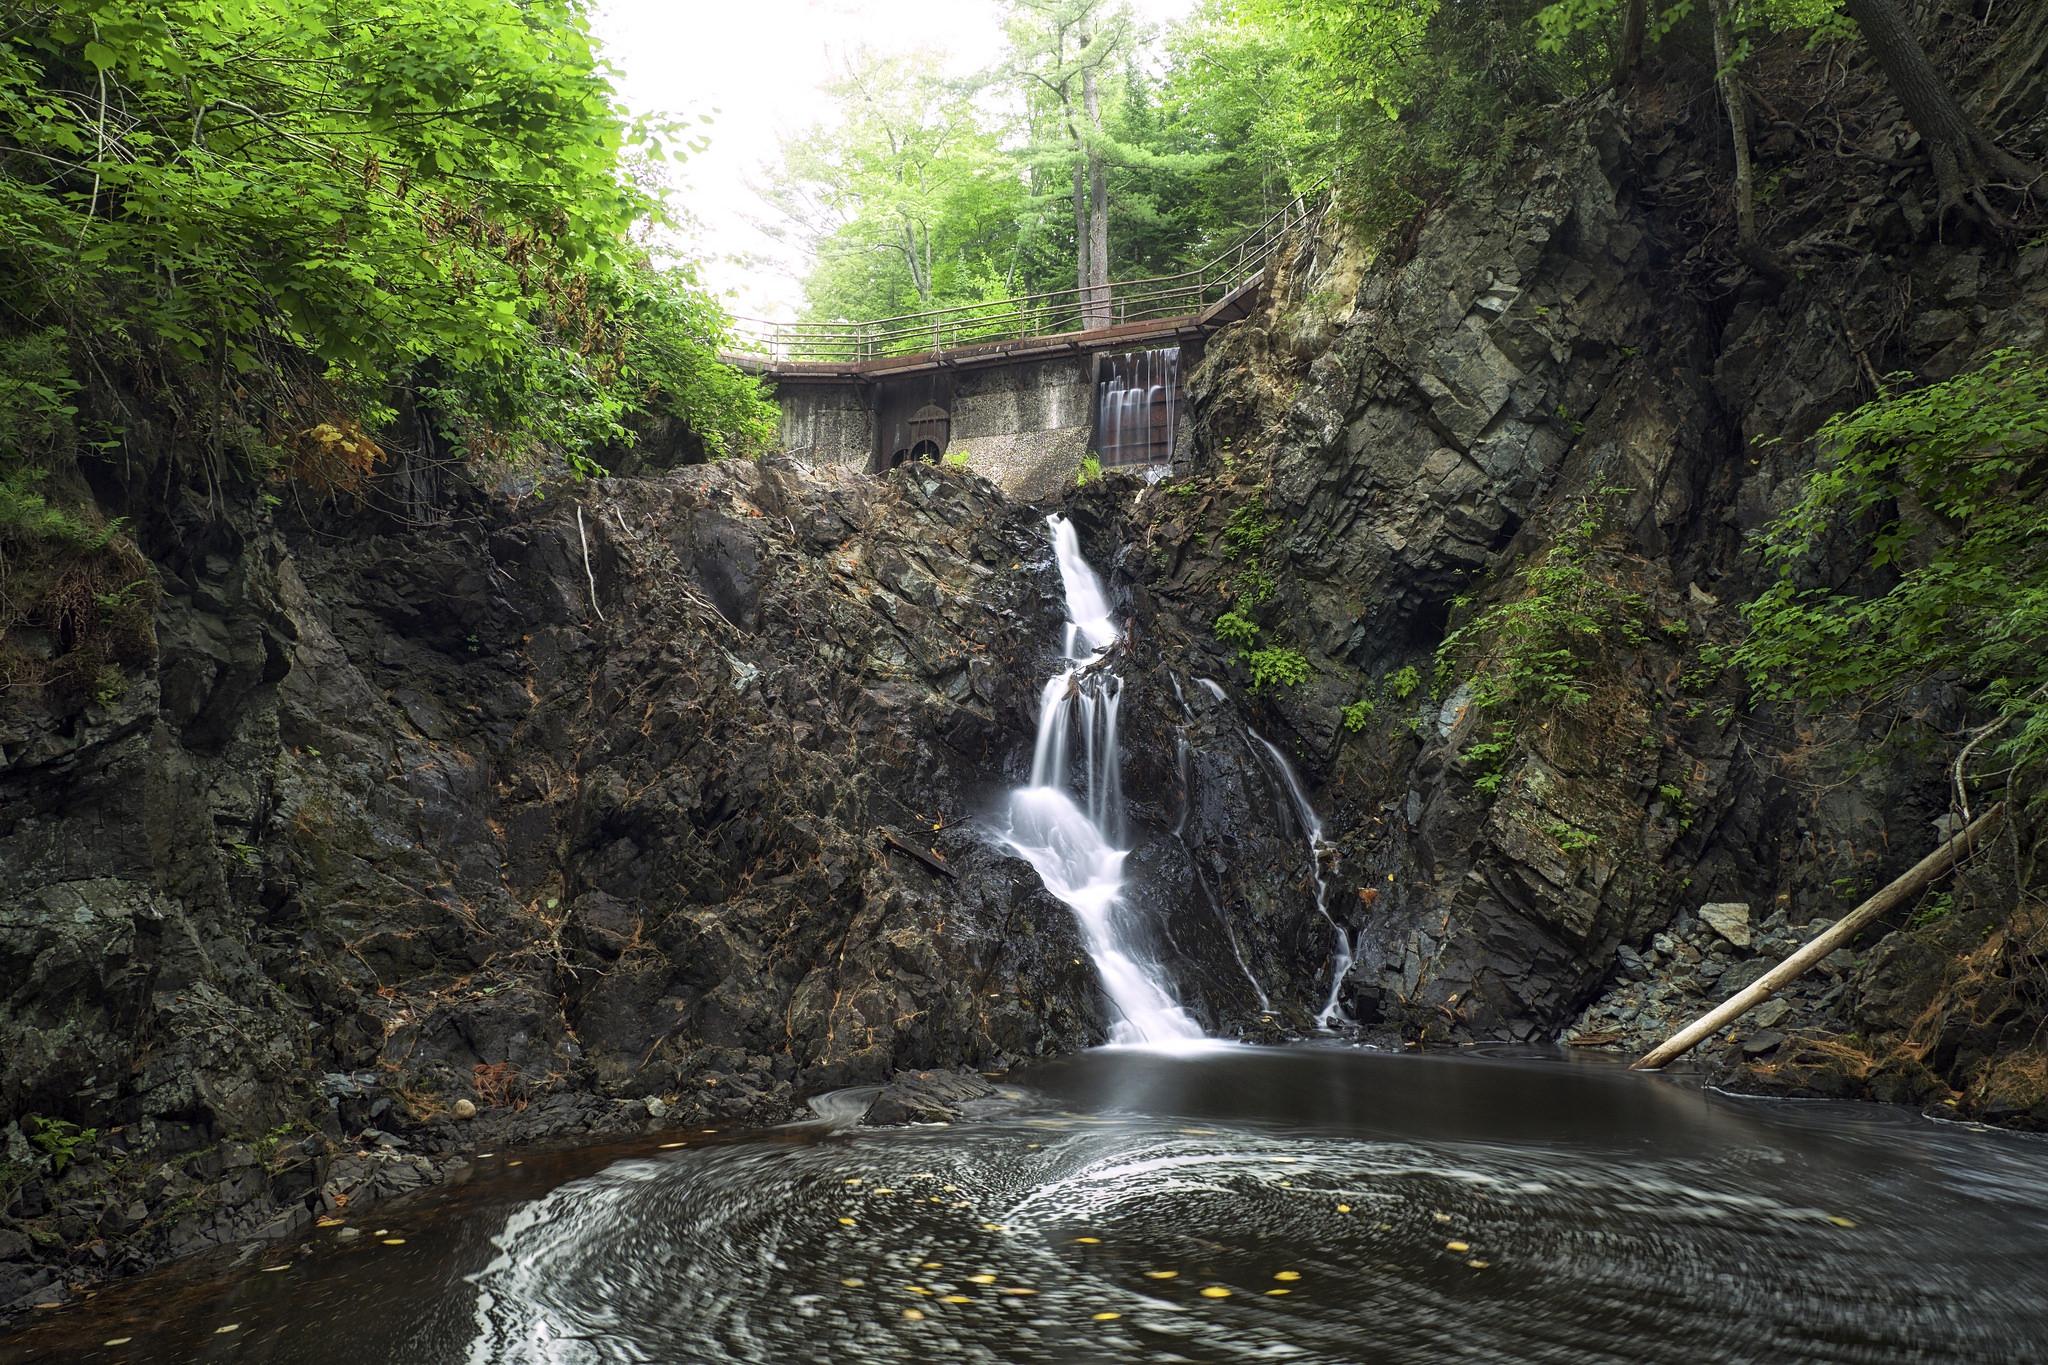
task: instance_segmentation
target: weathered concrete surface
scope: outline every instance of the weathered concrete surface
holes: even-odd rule
[[[1054,500],[1071,484],[1095,434],[1096,355],[1084,351],[1071,355],[922,373],[905,378],[789,379],[774,386],[781,415],[780,443],[784,452],[807,467],[853,469],[884,468],[896,450],[908,448],[907,415],[927,403],[949,412],[948,451],[967,454],[967,465],[1014,498],[1034,503]]]

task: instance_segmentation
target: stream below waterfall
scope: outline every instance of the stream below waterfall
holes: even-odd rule
[[[235,1271],[180,1269],[115,1289],[0,1341],[0,1361],[241,1361],[299,1365],[658,1362],[1517,1361],[2038,1361],[2048,1333],[2048,1143],[1865,1105],[1736,1100],[1581,1059],[1387,1054],[1331,1044],[1174,1053],[1104,1049],[1007,1077],[1002,1111],[956,1124],[880,1130],[803,1126],[746,1135],[680,1133],[607,1148],[481,1161],[467,1185],[363,1213],[354,1239],[327,1228],[300,1246],[266,1247]]]

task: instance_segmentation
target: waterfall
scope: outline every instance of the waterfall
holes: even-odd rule
[[[1096,448],[1104,465],[1167,465],[1173,460],[1180,381],[1180,347],[1174,346],[1104,356],[1097,391]]]
[[[1316,909],[1329,925],[1334,935],[1333,962],[1329,994],[1315,1021],[1318,1028],[1329,1029],[1333,1020],[1350,1021],[1338,1004],[1341,985],[1353,962],[1353,947],[1349,936],[1330,913],[1327,904],[1327,886],[1323,871],[1323,859],[1326,853],[1334,854],[1334,849],[1323,842],[1321,822],[1309,802],[1293,769],[1279,749],[1247,726],[1246,733],[1268,756],[1290,802],[1297,821],[1306,836]]]
[[[1117,1018],[1110,1037],[1113,1043],[1163,1044],[1202,1039],[1201,1029],[1174,1000],[1158,966],[1123,938],[1119,924],[1125,858],[1117,715],[1123,682],[1109,666],[1108,651],[1119,639],[1098,579],[1083,557],[1072,524],[1057,515],[1048,518],[1066,601],[1065,668],[1044,687],[1029,784],[1011,793],[1006,844],[1035,868],[1048,891],[1072,909]],[[1078,726],[1082,739],[1082,808],[1069,793],[1069,730]]]

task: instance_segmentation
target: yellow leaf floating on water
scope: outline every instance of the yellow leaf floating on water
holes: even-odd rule
[[[933,1292],[931,1289],[917,1284],[910,1284],[905,1286],[908,1291],[923,1296],[930,1296]]]
[[[1201,1296],[1213,1299],[1219,1299],[1229,1297],[1232,1291],[1224,1286],[1211,1285],[1203,1287],[1199,1292]]]
[[[872,1193],[878,1196],[891,1195],[896,1191],[891,1187],[877,1187]]]
[[[980,1225],[982,1230],[994,1232],[998,1232],[1007,1230],[1005,1225],[991,1222],[985,1222]]]
[[[950,1304],[967,1304],[974,1301],[967,1295],[952,1295],[944,1296],[941,1301]]]
[[[844,1287],[851,1288],[859,1288],[864,1286],[864,1280],[857,1278],[842,1278],[840,1282]]]
[[[1291,1294],[1292,1290],[1285,1288],[1272,1288],[1264,1292],[1268,1296],[1285,1296]]]
[[[1119,1312],[1111,1311],[1105,1311],[1092,1314],[1092,1320],[1099,1322],[1110,1321],[1118,1319],[1122,1316]]]
[[[132,1337],[119,1337],[107,1340],[102,1344],[107,1347],[115,1347],[128,1344],[133,1340]]]
[[[1284,1179],[1279,1181],[1278,1182],[1279,1186],[1290,1188],[1292,1187],[1292,1181]]]
[[[988,1272],[967,1277],[968,1282],[981,1285],[993,1284],[998,1277],[994,1274]]]
[[[1276,1281],[1287,1282],[1299,1281],[1302,1277],[1301,1272],[1294,1270],[1284,1270],[1276,1273],[1273,1277]]]
[[[316,1220],[316,1226],[324,1228],[338,1226],[342,1224],[344,1220],[338,1217],[328,1216],[324,1216]]]
[[[1003,1287],[1000,1292],[1007,1295],[1016,1296],[1029,1296],[1036,1295],[1038,1291],[1034,1288],[1024,1287]]]
[[[523,1165],[523,1160],[511,1160],[505,1163],[509,1167],[517,1167]]]
[[[921,1269],[934,1270],[943,1268],[943,1263],[935,1261],[926,1261],[919,1264]]]
[[[1352,1212],[1352,1206],[1346,1203],[1339,1203],[1335,1205],[1335,1209],[1338,1213],[1347,1214]]]
[[[1470,1250],[1469,1244],[1461,1240],[1452,1240],[1445,1243],[1445,1250],[1454,1253],[1464,1253]]]
[[[224,1325],[215,1329],[215,1334],[229,1334],[238,1330],[240,1326],[238,1322]]]
[[[1431,1216],[1435,1222],[1442,1224],[1449,1224],[1452,1220],[1451,1216],[1447,1213],[1439,1211],[1433,1211]]]
[[[406,1239],[402,1237],[386,1237],[381,1240],[383,1245],[392,1246],[400,1246],[406,1244]]]
[[[286,1264],[261,1267],[263,1273],[277,1273],[290,1270],[291,1266]]]
[[[1168,1270],[1151,1270],[1144,1272],[1147,1277],[1157,1280],[1170,1280],[1176,1278],[1180,1272],[1176,1270],[1166,1269]]]
[[[1471,1268],[1476,1269],[1486,1269],[1491,1263],[1483,1259],[1474,1258],[1469,1260],[1465,1263]]]
[[[856,1219],[846,1216],[840,1216],[837,1221],[843,1226],[850,1227],[856,1226]]]
[[[1101,1239],[1096,1237],[1088,1236],[1081,1236],[1073,1239],[1076,1244],[1083,1245],[1101,1245]]]
[[[857,1187],[863,1184],[863,1179],[859,1177],[853,1177],[845,1179],[844,1184],[851,1187]]]
[[[925,1315],[921,1310],[914,1308],[907,1308],[903,1310],[902,1316],[907,1320],[912,1321],[920,1321],[924,1319]]]
[[[660,1144],[659,1150],[668,1150],[680,1148],[686,1146],[687,1142],[671,1142],[669,1143]]]
[[[1857,1226],[1853,1220],[1839,1215],[1828,1215],[1827,1221],[1837,1227],[1844,1228],[1853,1228]]]

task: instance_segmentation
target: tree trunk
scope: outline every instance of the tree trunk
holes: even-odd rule
[[[1939,191],[1942,216],[1953,210],[1968,213],[1975,209],[1995,218],[1983,194],[1996,175],[2030,189],[2044,172],[1996,145],[1963,110],[1928,56],[1898,0],[1845,0],[1845,8],[1870,46],[1910,122],[1928,146]]]
[[[1677,1058],[1766,999],[1834,951],[1849,944],[1862,929],[1881,916],[1911,901],[1939,876],[1974,849],[1999,820],[2003,810],[2002,803],[1987,810],[1951,840],[1944,842],[1902,875],[1785,959],[1780,965],[1682,1029],[1633,1064],[1635,1069],[1656,1069]]]
[[[1627,0],[1613,83],[1617,89],[1626,89],[1632,82],[1641,60],[1646,28],[1646,0]]]
[[[1108,326],[1111,319],[1109,282],[1108,211],[1105,164],[1099,148],[1101,117],[1096,71],[1091,67],[1083,73],[1083,98],[1091,140],[1085,149],[1089,187],[1087,264],[1088,278],[1083,281],[1086,325],[1092,327]]]
[[[1089,290],[1092,280],[1090,256],[1090,230],[1088,192],[1085,175],[1085,153],[1080,150],[1077,142],[1076,158],[1072,171],[1072,196],[1076,235],[1077,288],[1083,327],[1087,325]]]
[[[1709,0],[1716,69],[1716,80],[1727,111],[1733,145],[1739,256],[1767,278],[1782,286],[1789,278],[1781,265],[1760,244],[1756,219],[1750,121],[1747,99],[1735,66],[1736,51],[1727,11],[1729,0]]]

